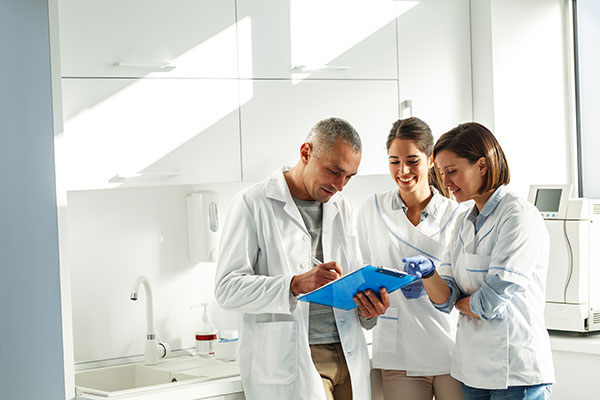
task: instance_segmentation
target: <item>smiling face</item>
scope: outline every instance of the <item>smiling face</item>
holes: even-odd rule
[[[480,193],[487,170],[487,163],[485,158],[481,157],[479,160],[472,164],[465,158],[459,157],[453,151],[447,150],[442,150],[435,156],[435,163],[442,173],[443,179],[443,184],[447,186],[458,202],[474,199],[477,204],[481,197],[486,197],[486,194]]]
[[[303,188],[303,200],[313,200],[325,203],[337,192],[342,190],[349,181],[351,177],[356,174],[361,158],[361,153],[356,151],[353,147],[338,139],[334,144],[330,150],[321,152],[315,157],[313,146],[309,143],[302,144],[301,153],[302,161],[305,165],[302,176]]]
[[[401,192],[406,193],[429,190],[428,174],[429,170],[433,165],[433,160],[431,156],[429,157],[419,149],[413,140],[396,138],[392,141],[388,150],[390,174],[398,186]]]

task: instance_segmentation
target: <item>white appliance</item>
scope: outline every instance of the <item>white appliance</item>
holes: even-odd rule
[[[600,199],[570,198],[571,185],[531,185],[528,199],[537,207],[545,221],[550,237],[550,251],[546,290],[545,320],[547,329],[580,332],[600,331]]]

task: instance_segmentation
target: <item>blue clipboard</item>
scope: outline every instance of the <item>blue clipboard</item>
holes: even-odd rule
[[[404,272],[370,265],[367,265],[353,272],[327,284],[309,293],[299,296],[297,300],[308,302],[349,310],[358,307],[352,298],[357,292],[369,289],[378,294],[381,287],[385,287],[388,292],[392,292],[415,281],[417,278]]]

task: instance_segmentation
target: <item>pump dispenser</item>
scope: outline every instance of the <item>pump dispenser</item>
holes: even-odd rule
[[[217,329],[212,323],[207,310],[208,303],[201,303],[204,310],[200,325],[196,328],[195,337],[196,348],[198,355],[205,357],[214,357],[214,344],[217,340]]]

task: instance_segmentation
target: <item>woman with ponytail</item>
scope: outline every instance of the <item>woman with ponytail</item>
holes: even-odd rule
[[[358,212],[358,226],[359,242],[365,263],[403,270],[402,258],[414,254],[420,254],[434,260],[441,260],[450,241],[458,215],[467,209],[447,197],[447,188],[443,187],[433,161],[434,140],[429,126],[419,118],[400,119],[394,123],[386,142],[390,173],[397,186],[394,190],[370,196]],[[420,280],[390,295],[390,306],[385,315],[380,316],[373,334],[373,367],[382,370],[384,400],[431,400],[435,394],[435,400],[449,400],[462,399],[460,383],[449,375],[451,354],[455,338],[457,315],[441,313],[434,308]],[[426,345],[414,346],[416,336]]]

